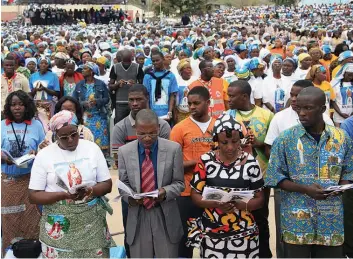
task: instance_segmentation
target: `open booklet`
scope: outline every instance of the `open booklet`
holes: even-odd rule
[[[346,185],[341,185],[331,186],[325,189],[324,191],[329,192],[339,192],[344,191],[349,189],[353,189],[353,184],[344,184]]]
[[[254,191],[251,190],[247,191],[234,191],[228,192],[218,189],[210,187],[204,187],[204,189],[202,195],[202,199],[205,200],[214,200],[222,202],[228,202],[232,201],[233,202],[238,201],[242,201],[246,203],[254,197]]]
[[[63,176],[59,174],[56,174],[56,184],[63,189],[71,194],[75,194],[76,193],[78,189],[95,186],[96,183],[92,181],[85,181],[80,184],[75,185],[71,187],[70,186],[68,182],[67,184],[67,179],[63,178]]]
[[[1,149],[1,153],[2,151],[11,161],[12,162],[17,166],[21,166],[34,159],[35,157],[35,155],[33,154],[29,154],[23,155],[23,156],[18,158],[14,158],[7,150]]]
[[[114,201],[118,201],[122,196],[127,196],[131,197],[135,199],[141,199],[146,197],[153,198],[158,198],[158,194],[159,194],[158,190],[152,191],[153,192],[139,193],[133,193],[131,189],[118,179],[117,178],[116,184],[118,188],[124,192],[124,194],[121,194],[115,198],[114,197]],[[120,190],[119,193],[121,193]]]

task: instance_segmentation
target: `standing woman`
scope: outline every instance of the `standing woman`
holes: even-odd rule
[[[187,99],[188,91],[188,86],[197,79],[196,77],[192,76],[193,72],[192,68],[191,67],[190,59],[186,58],[187,59],[181,59],[177,67],[178,73],[177,77],[176,78],[178,85],[179,90],[176,99],[176,103],[175,112],[173,113],[175,117],[174,116],[175,123],[177,123],[188,117],[190,115],[189,110],[188,102]]]
[[[63,110],[66,110],[71,112],[75,114],[78,120],[78,130],[80,137],[80,139],[83,139],[88,140],[94,142],[94,138],[92,132],[85,125],[84,127],[83,116],[83,110],[78,100],[70,96],[63,96],[58,102],[55,106],[55,109],[54,114],[56,114]],[[46,134],[45,139],[39,146],[39,149],[42,149],[52,143],[56,141],[53,133],[50,129]]]
[[[331,117],[330,115],[331,111],[329,110],[335,106],[335,102],[336,96],[334,91],[330,83],[326,81],[326,72],[327,72],[325,67],[321,65],[315,65],[310,68],[308,75],[304,78],[313,82],[314,86],[319,88],[325,93],[326,97],[326,109],[325,113],[329,116]]]
[[[30,71],[31,75],[35,73],[36,71],[37,73],[37,59],[35,58],[27,58],[25,61],[25,67]]]
[[[201,245],[200,249],[202,258],[208,258],[212,257],[221,258],[257,258],[259,255],[259,245],[258,228],[251,211],[256,210],[262,207],[264,200],[262,188],[264,183],[259,165],[255,158],[241,149],[241,140],[243,137],[240,124],[236,122],[232,116],[224,114],[216,120],[213,132],[213,140],[218,143],[218,149],[202,155],[195,168],[195,172],[191,183],[191,197],[194,203],[199,207],[204,208],[204,212],[202,218],[194,219],[190,222],[188,237],[189,239],[188,244],[192,246]],[[254,197],[249,202],[245,203],[241,201],[233,202],[223,202],[212,200],[202,200],[202,194],[205,187],[213,187],[227,192],[239,190],[252,190],[255,192]],[[233,177],[236,171],[239,177]]]
[[[336,96],[336,101],[337,107],[334,103],[333,107],[335,111],[333,118],[337,126],[341,124],[343,120],[353,115],[353,100],[352,102],[353,96],[353,63],[347,63],[339,70],[335,78],[331,82],[331,84]]]
[[[97,145],[87,140],[79,139],[77,118],[72,112],[64,110],[54,115],[50,121],[50,128],[54,133],[57,142],[39,152],[33,165],[29,187],[29,198],[31,203],[44,205],[40,222],[40,234],[39,238],[42,244],[42,253],[45,258],[91,258],[100,257],[109,258],[109,248],[113,242],[109,232],[106,220],[106,210],[111,214],[112,210],[103,196],[111,192],[112,182],[103,154]],[[70,194],[57,184],[58,175],[68,188],[83,183],[85,187],[78,188],[74,194]]]
[[[59,79],[60,87],[60,96],[72,96],[75,89],[77,83],[82,80],[84,79],[81,73],[75,71],[76,62],[72,59],[70,59],[66,61],[65,66],[65,71],[61,76]]]
[[[312,65],[312,58],[309,54],[305,53],[303,53],[298,56],[298,67],[295,72],[294,75],[294,76],[296,80],[300,80],[305,79]]]
[[[236,64],[236,57],[233,55],[229,55],[225,57],[224,60],[226,62],[227,66],[227,68],[224,73],[223,78],[229,83],[230,83],[234,81],[238,80],[238,79],[235,74]]]
[[[50,71],[50,62],[49,58],[40,57],[38,60],[39,66],[39,71],[31,75],[29,82],[32,96],[33,96],[38,110],[38,118],[42,123],[46,133],[49,129],[49,121],[53,113],[55,99],[56,101],[60,94],[60,87],[59,80],[56,74]]]
[[[73,97],[79,100],[84,110],[84,122],[86,126],[90,129],[94,136],[95,142],[101,149],[105,155],[109,150],[108,118],[108,112],[107,108],[109,101],[109,94],[108,89],[104,82],[98,79],[95,79],[93,76],[99,73],[97,65],[92,62],[88,62],[83,65],[82,75],[84,76],[84,80],[80,81],[76,86]]]
[[[96,63],[99,69],[99,74],[94,76],[96,77],[95,78],[100,80],[104,82],[107,86],[109,84],[110,76],[109,78],[109,73],[107,72],[108,66],[108,59],[104,56],[98,57]]]
[[[1,156],[1,169],[2,173],[1,188],[2,186],[1,194],[2,210],[1,214],[2,242],[2,253],[9,246],[11,241],[16,238],[34,239],[38,239],[39,231],[38,222],[39,224],[40,215],[35,205],[30,204],[27,191],[29,183],[31,170],[33,162],[29,162],[22,166],[18,167],[12,163],[6,155],[2,151]],[[30,153],[34,154],[40,144],[44,139],[44,132],[43,127],[40,122],[34,119],[36,108],[32,98],[22,90],[18,90],[9,94],[6,99],[4,107],[4,114],[6,119],[1,121],[1,149],[9,152],[11,156],[17,158]]]

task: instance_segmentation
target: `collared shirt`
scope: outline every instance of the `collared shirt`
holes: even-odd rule
[[[283,180],[287,179],[298,184],[309,185],[316,183],[322,186],[324,189],[330,186],[338,185],[340,180],[353,180],[353,148],[352,141],[343,130],[327,125],[321,136],[319,143],[309,134],[306,131],[302,125],[298,124],[280,134],[272,146],[269,164],[265,178],[265,185],[275,187]],[[284,242],[292,244],[310,244],[332,246],[337,246],[342,244],[344,240],[343,213],[343,206],[341,196],[329,197],[325,200],[315,200],[308,196],[300,193],[281,191],[281,229]]]
[[[11,78],[7,78],[5,74],[2,74],[1,79],[1,98],[2,108],[4,105],[7,97],[10,93],[18,90],[22,90],[28,93],[31,91],[29,86],[29,82],[27,78],[23,75],[19,73],[15,73]]]
[[[352,116],[348,118],[341,123],[341,128],[346,131],[349,136],[353,139],[353,116]]]
[[[155,185],[155,189],[158,189],[157,174],[157,166],[158,148],[158,140],[152,145],[151,149],[150,158],[152,161],[154,171]],[[139,162],[139,166],[141,174],[141,187],[142,185],[142,164],[145,159],[145,149],[141,143],[139,141],[138,146]]]

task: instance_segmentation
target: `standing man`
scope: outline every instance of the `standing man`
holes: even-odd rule
[[[132,62],[133,60],[132,52],[126,49],[121,52],[122,62],[115,64],[111,70],[110,75],[109,89],[115,96],[115,106],[113,103],[115,110],[115,123],[117,123],[128,115],[130,111],[128,105],[128,89],[134,84],[138,83],[142,83],[144,75],[142,68],[140,68],[138,64]]]
[[[184,231],[184,236],[179,246],[179,258],[192,258],[193,254],[193,247],[186,247],[188,228],[187,222],[189,218],[196,218],[201,216],[202,210],[195,206],[190,197],[191,191],[190,182],[193,176],[193,171],[200,156],[211,150],[212,138],[212,133],[215,121],[215,119],[209,116],[208,113],[210,102],[210,95],[208,90],[202,86],[197,86],[188,92],[188,104],[190,108],[191,115],[187,118],[174,126],[172,130],[170,140],[174,141],[180,144],[182,148],[183,156],[184,175],[185,191],[177,198],[179,209]]]
[[[217,118],[225,111],[228,110],[228,100],[227,89],[229,84],[221,78],[217,78],[213,76],[214,72],[212,61],[204,60],[200,62],[199,67],[201,74],[200,78],[193,82],[189,87],[190,91],[194,86],[204,86],[209,91],[210,95],[210,101],[209,112],[212,117]]]
[[[342,247],[344,239],[343,212],[343,205],[341,197],[337,197],[337,193],[329,193],[324,190],[330,186],[346,184],[353,180],[353,164],[351,160],[353,153],[352,140],[340,129],[327,125],[322,118],[325,110],[326,97],[323,91],[315,87],[308,87],[300,92],[296,101],[297,112],[301,123],[285,131],[276,139],[272,147],[270,161],[265,180],[267,186],[277,187],[281,188],[281,233],[284,244],[284,256],[288,258],[340,258],[343,253]]]
[[[176,95],[178,92],[178,85],[175,76],[172,72],[165,70],[164,65],[164,55],[160,52],[156,52],[158,53],[152,54],[152,58],[153,70],[145,75],[143,82],[143,84],[147,89],[149,93],[150,101],[150,107],[157,115],[157,116],[170,122],[172,118],[172,111],[174,110],[176,101]]]
[[[298,115],[296,111],[297,109],[296,103],[297,101],[297,97],[302,90],[313,85],[312,81],[306,80],[299,80],[291,87],[290,94],[291,106],[275,114],[271,122],[264,142],[269,150],[270,150],[273,143],[278,136],[284,131],[300,123]],[[276,254],[278,258],[284,258],[284,251],[280,228],[281,223],[280,219],[280,214],[281,192],[278,188],[274,190],[275,208],[276,234]],[[323,117],[326,124],[334,126],[333,122],[328,115],[324,112]]]
[[[158,197],[141,199],[136,200],[131,197],[124,196],[125,201],[129,203],[128,215],[126,231],[127,233],[127,242],[130,247],[131,257],[136,258],[146,257],[149,258],[157,257],[174,258],[178,257],[179,242],[183,235],[183,230],[176,198],[179,197],[184,188],[184,172],[181,148],[179,144],[158,137],[159,131],[159,123],[158,116],[151,110],[144,110],[140,111],[136,116],[136,130],[138,139],[121,147],[118,152],[119,175],[119,179],[135,193],[143,193],[158,190]]]
[[[229,102],[230,110],[227,111],[227,114],[231,115],[236,121],[241,122],[248,128],[249,132],[253,137],[251,143],[253,156],[258,160],[263,175],[265,175],[268,164],[268,153],[265,149],[265,145],[264,141],[271,121],[273,117],[273,113],[251,103],[251,95],[252,89],[249,83],[243,80],[239,80],[231,83],[228,89]],[[271,258],[272,256],[269,243],[270,235],[268,219],[269,212],[268,205],[270,193],[270,188],[264,188],[264,194],[265,198],[263,208],[253,211],[252,211],[259,229],[259,258]]]
[[[22,90],[25,92],[29,93],[31,92],[28,79],[23,75],[15,72],[15,62],[16,62],[14,57],[10,55],[6,56],[3,62],[4,72],[1,76],[1,104],[2,106],[1,111],[5,102],[6,98],[10,93],[18,90]]]
[[[131,111],[129,115],[115,125],[113,129],[112,140],[111,139],[112,149],[112,153],[116,162],[116,166],[118,167],[118,159],[117,154],[120,147],[124,145],[137,139],[135,122],[137,113],[141,110],[148,109],[148,102],[149,98],[147,90],[143,85],[139,84],[135,84],[129,88],[128,93],[128,98],[129,108]],[[124,231],[125,231],[124,243],[127,256],[130,257],[130,252],[128,244],[126,242],[126,225],[128,210],[128,203],[122,200],[122,210]],[[159,138],[169,139],[171,129],[169,125],[165,120],[159,119]]]
[[[135,15],[136,17],[136,23],[139,23],[140,21],[140,14],[138,10]]]

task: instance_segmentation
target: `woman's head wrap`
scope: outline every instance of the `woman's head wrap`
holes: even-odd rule
[[[242,129],[241,125],[233,118],[233,116],[226,114],[222,114],[215,122],[213,132],[213,136],[214,140],[218,137],[216,136],[222,132],[229,132],[234,131],[232,130],[238,131],[241,136],[241,138],[243,138]]]
[[[25,61],[25,67],[27,67],[27,66],[30,62],[34,62],[36,66],[37,64],[37,59],[35,58],[27,58]]]
[[[315,75],[317,71],[317,70],[321,70],[321,72],[326,72],[326,71],[325,67],[319,64],[320,65],[313,65],[310,69],[305,79],[308,80],[313,81],[315,77]]]
[[[292,63],[294,68],[294,70],[295,70],[297,66],[297,62],[292,58],[288,57],[284,59],[283,62],[288,61]]]
[[[333,87],[343,79],[346,72],[353,73],[353,63],[348,63],[344,65],[339,69],[339,70],[336,75],[333,79],[331,84],[332,86]]]
[[[298,58],[298,66],[300,67],[301,66],[301,62],[306,58],[311,57],[308,53],[303,53],[299,55]]]
[[[353,52],[349,50],[347,50],[345,51],[340,54],[338,58],[338,62],[341,62],[348,58],[353,57]]]
[[[90,69],[91,69],[94,74],[95,75],[99,75],[99,69],[97,65],[95,63],[91,62],[86,62],[83,66],[83,67],[86,66]]]
[[[99,56],[101,57],[97,58],[96,63],[102,64],[103,65],[107,68],[108,63],[108,59],[104,56]]]
[[[253,58],[246,64],[247,68],[251,71],[259,68],[264,68],[265,66],[265,65],[261,59],[256,57],[254,58]]]
[[[190,59],[182,59],[184,60],[180,60],[178,66],[177,64],[177,69],[180,75],[182,71],[187,65],[190,65]]]
[[[324,55],[327,54],[328,54],[332,53],[332,49],[333,50],[331,46],[329,45],[323,45],[321,48],[322,51]]]
[[[48,64],[50,69],[51,67],[51,62],[49,58],[48,57],[44,57],[42,56],[38,58],[38,67],[39,65],[40,64],[42,60],[45,60]]]
[[[78,126],[78,120],[75,114],[70,111],[66,110],[63,110],[53,116],[50,120],[49,125],[50,130],[55,133],[58,130],[65,126],[71,125]]]
[[[250,72],[248,68],[246,67],[238,67],[237,69],[236,67],[235,74],[236,75],[238,79],[246,79],[250,78]]]

